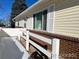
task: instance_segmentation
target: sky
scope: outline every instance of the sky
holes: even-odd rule
[[[10,16],[12,5],[15,0],[0,0],[0,19],[7,19],[8,17],[9,16]],[[29,6],[30,6],[36,2],[38,0],[26,0],[26,4]]]

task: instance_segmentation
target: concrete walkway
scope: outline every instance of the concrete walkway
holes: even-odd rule
[[[0,59],[28,59],[29,55],[23,47],[15,38],[12,38],[12,37],[3,37],[4,35],[5,34],[5,36],[8,35],[6,33],[0,31]],[[3,34],[1,35],[1,34]],[[2,36],[2,37],[1,37]]]
[[[9,37],[9,35],[2,30],[0,30],[0,37]]]

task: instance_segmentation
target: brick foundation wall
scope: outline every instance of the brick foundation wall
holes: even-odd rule
[[[65,40],[61,40],[60,43],[60,59],[79,59],[79,43],[70,41]]]

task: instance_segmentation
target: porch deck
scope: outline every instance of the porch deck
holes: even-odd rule
[[[39,59],[35,57],[38,56],[40,54],[41,59],[43,58],[46,59],[63,59],[61,58],[68,59],[79,59],[79,38],[75,37],[68,36],[52,33],[51,33],[44,31],[33,30],[20,28],[12,29],[14,28],[10,29],[12,28],[2,28],[0,31],[0,59],[30,59],[27,57],[31,56],[29,57],[33,57],[37,59]],[[34,51],[35,53],[33,56]]]
[[[0,59],[28,59],[29,55],[27,51],[26,53],[26,51],[22,45],[17,41],[15,37],[8,37],[10,36],[3,31],[0,31]]]

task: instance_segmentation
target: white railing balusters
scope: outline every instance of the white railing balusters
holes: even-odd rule
[[[26,41],[26,50],[29,51],[29,31],[27,29]]]
[[[27,51],[30,52],[30,50],[29,49],[30,47],[29,46],[30,44],[33,45],[33,47],[35,47],[38,51],[41,51],[43,54],[45,54],[49,59],[60,59],[60,55],[59,55],[60,54],[59,52],[61,49],[60,49],[60,40],[67,40],[67,41],[76,42],[79,43],[79,38],[76,38],[76,37],[70,37],[70,36],[60,35],[61,34],[49,33],[44,31],[30,30],[28,28],[27,31],[20,31],[20,32],[18,32],[19,34],[16,35],[17,35],[20,42],[20,37],[24,38],[26,42],[26,46],[25,46]],[[48,49],[46,47],[45,48],[43,44],[45,43],[45,45],[47,45]],[[7,31],[9,33],[9,30]],[[11,31],[12,33],[14,33]],[[23,35],[23,34],[25,34]],[[41,42],[43,42],[41,43]],[[25,43],[25,42],[24,42]],[[51,48],[52,47],[52,48]],[[46,49],[45,49],[46,48]]]
[[[20,35],[18,35],[18,39],[20,42]]]
[[[59,59],[59,51],[60,43],[60,39],[55,38],[53,39],[52,40],[52,59]]]

